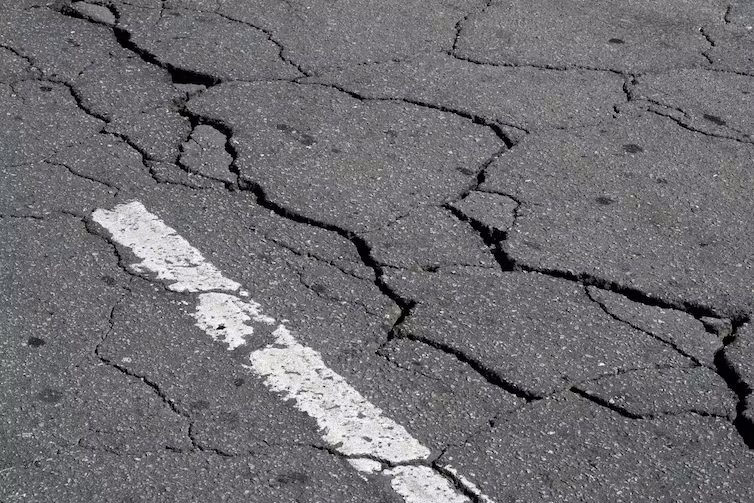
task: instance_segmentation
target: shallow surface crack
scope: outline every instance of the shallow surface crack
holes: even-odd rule
[[[633,329],[641,332],[671,348],[682,356],[689,359],[699,366],[703,366],[708,367],[696,357],[685,351],[675,343],[667,339],[661,337],[634,324],[629,321],[622,318],[609,310],[607,306],[594,297],[585,284],[584,288],[584,292],[588,299],[597,304],[603,312],[613,319],[628,326]]]

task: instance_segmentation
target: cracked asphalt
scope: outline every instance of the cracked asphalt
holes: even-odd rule
[[[243,366],[252,354],[275,342],[271,330],[231,350],[206,337],[194,319],[194,297],[133,264],[139,259],[91,216],[137,200],[246,290],[343,379],[432,453],[417,463],[441,475],[460,496],[452,502],[753,502],[754,498],[754,5],[748,0],[530,0],[91,0],[19,0],[0,4],[0,502],[417,502],[384,477],[356,470],[353,459],[325,441],[317,422]]]

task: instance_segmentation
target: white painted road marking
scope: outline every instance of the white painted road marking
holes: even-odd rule
[[[377,473],[390,477],[392,487],[408,503],[469,503],[470,499],[459,491],[451,481],[429,466],[417,464],[428,460],[430,451],[346,382],[343,377],[328,368],[318,352],[299,343],[283,324],[279,324],[273,334],[277,338],[266,347],[251,353],[249,369],[264,380],[265,385],[285,398],[294,400],[296,407],[314,418],[321,429],[323,439],[336,451],[348,457],[351,465],[362,473]],[[226,278],[180,235],[147,210],[139,201],[117,206],[111,211],[99,209],[93,213],[92,219],[110,232],[115,242],[130,249],[142,262],[130,266],[140,273],[150,272],[165,282],[168,289],[180,292],[198,292],[196,324],[214,340],[226,343],[231,350],[246,343],[253,334],[253,322],[273,326],[277,320],[263,314],[258,303],[248,298],[242,299],[234,294],[249,297],[239,283]],[[487,503],[494,503],[471,483],[446,466],[467,492]]]
[[[244,344],[249,336],[253,336],[253,327],[247,324],[251,321],[260,322],[270,325],[276,323],[273,318],[262,315],[259,310],[260,306],[252,300],[241,301],[238,297],[228,294],[216,292],[200,294],[196,313],[192,316],[197,320],[196,325],[211,336],[216,341],[220,341],[228,344],[228,349],[232,350]]]
[[[143,273],[150,271],[156,274],[158,279],[169,282],[168,288],[178,292],[196,292],[218,290],[239,291],[242,285],[226,278],[194,248],[173,229],[164,224],[158,217],[148,212],[140,202],[117,206],[113,211],[97,210],[93,213],[93,219],[111,232],[118,243],[130,249],[143,262],[130,265],[136,272]]]
[[[280,325],[274,333],[276,341],[263,349],[253,352],[250,357],[252,371],[265,378],[264,383],[272,390],[281,393],[287,399],[295,399],[296,407],[313,417],[324,432],[323,438],[329,445],[337,445],[337,450],[347,456],[370,456],[394,464],[423,460],[430,456],[430,450],[415,439],[400,425],[383,415],[381,411],[347,383],[344,378],[327,367],[318,352],[297,342],[284,326]]]

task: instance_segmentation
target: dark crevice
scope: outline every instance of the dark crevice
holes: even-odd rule
[[[63,212],[79,219],[82,222],[87,233],[102,240],[109,245],[116,260],[116,265],[125,273],[133,278],[145,281],[167,293],[174,295],[180,295],[183,293],[172,291],[163,281],[156,281],[145,274],[141,274],[134,271],[128,266],[126,257],[122,255],[118,246],[109,236],[102,232],[98,224],[93,221],[91,213],[85,216],[74,213]],[[209,292],[214,290],[206,290]]]
[[[165,69],[170,75],[174,83],[183,84],[198,84],[210,86],[220,83],[221,79],[216,76],[188,69],[181,68],[171,64],[160,61],[155,55],[140,47],[132,41],[131,34],[126,30],[118,26],[120,15],[115,5],[102,5],[109,9],[113,14],[116,20],[116,25],[112,27],[112,31],[117,42],[121,47],[134,54],[147,63]],[[83,17],[75,10],[64,5],[59,11],[61,14],[96,24],[98,24]]]
[[[716,47],[716,44],[704,27],[700,27],[699,30],[700,34],[704,37],[708,44],[712,47]]]
[[[116,312],[121,303],[131,294],[130,286],[125,286],[123,294],[113,306],[110,311],[108,320],[109,328],[96,345],[93,352],[94,356],[103,364],[116,370],[125,375],[139,380],[152,390],[153,394],[157,396],[165,406],[166,406],[174,413],[188,421],[187,435],[192,445],[192,450],[202,452],[215,454],[224,457],[232,457],[232,455],[216,448],[204,446],[197,440],[193,431],[194,423],[190,413],[182,410],[161,388],[158,383],[146,376],[136,372],[116,362],[102,353],[102,347],[115,329],[116,322],[115,320]],[[185,452],[177,448],[169,449],[178,452]],[[133,277],[129,280],[133,282]]]
[[[472,15],[481,14],[483,13],[493,4],[494,0],[487,0],[484,5],[469,12],[455,24],[454,29],[454,35],[452,43],[450,52],[455,54],[459,42],[464,25],[469,19]]]
[[[259,205],[286,219],[335,233],[350,241],[355,248],[363,264],[374,272],[374,283],[382,293],[394,302],[403,310],[409,303],[396,294],[382,279],[383,273],[382,266],[371,256],[371,248],[365,240],[352,231],[296,213],[276,203],[269,200],[262,186],[254,182],[245,180],[242,176],[238,164],[238,153],[232,142],[233,130],[221,121],[203,117],[190,111],[184,107],[180,113],[187,117],[191,120],[192,125],[205,124],[212,126],[226,136],[227,140],[225,147],[232,159],[228,170],[236,176],[236,184],[226,183],[226,189],[233,191],[238,190],[252,193]]]
[[[638,84],[638,80],[636,75],[630,74],[626,74],[624,77],[624,84],[623,82],[622,90],[625,95],[627,103],[632,102],[635,98],[634,91],[634,87]]]
[[[729,422],[731,418],[725,415],[712,413],[702,410],[692,408],[684,410],[669,412],[664,412],[660,411],[656,413],[640,414],[632,412],[627,409],[589,392],[589,391],[581,389],[577,387],[572,387],[569,391],[600,406],[608,409],[626,418],[634,420],[651,420],[666,417],[673,417],[687,415],[691,414],[696,416],[722,419]]]
[[[406,333],[401,328],[414,303],[402,298],[384,282],[382,266],[372,257],[370,247],[364,239],[352,231],[296,213],[270,200],[262,186],[254,182],[243,179],[237,163],[238,155],[232,143],[233,131],[222,122],[190,113],[183,104],[179,113],[191,120],[192,128],[201,123],[211,125],[226,135],[226,150],[231,154],[232,160],[229,170],[236,176],[236,183],[226,183],[226,189],[246,191],[254,195],[259,205],[286,219],[333,232],[349,240],[355,247],[363,263],[375,272],[374,282],[381,292],[399,306],[403,312],[389,333],[389,338],[406,338],[428,345],[453,356],[473,369],[490,383],[530,402],[541,398],[506,381],[478,361],[455,348]],[[489,233],[484,239],[491,243],[497,237],[496,258],[504,270],[535,272],[605,289],[625,296],[630,300],[652,306],[679,309],[696,317],[718,315],[715,311],[704,306],[684,301],[672,302],[657,298],[647,293],[584,273],[532,267],[520,264],[510,257],[499,244],[508,235],[494,237]],[[146,62],[166,70],[174,83],[213,86],[223,81],[217,76],[177,67],[161,61],[153,54],[137,45],[128,31],[117,26],[113,30],[115,38],[120,45]],[[738,377],[725,359],[724,348],[718,352],[715,360],[719,373],[740,398],[739,413],[734,423],[749,447],[754,446],[754,428],[742,419],[743,400],[751,391]],[[409,99],[375,99],[379,101],[396,101],[454,114],[491,129],[508,150],[516,144],[503,130],[504,126],[522,129],[516,126],[499,124],[471,113]],[[461,29],[459,20],[453,50],[448,53],[454,58],[476,64],[517,67],[523,66],[548,70],[583,70],[616,73],[625,77],[624,90],[628,102],[633,99],[630,84],[636,83],[633,75],[630,82],[623,72],[609,69],[581,67],[558,67],[552,66],[492,64],[456,56],[455,47]],[[188,414],[181,411],[173,401],[169,399],[156,383],[100,355],[97,348],[97,355],[102,362],[129,376],[139,379],[152,389],[174,412],[188,418]],[[283,46],[273,38],[271,32],[225,15],[217,14],[226,19],[248,25],[266,34],[269,40],[278,46],[281,59],[297,68],[303,75],[311,75],[306,70],[285,58]],[[87,110],[73,86],[60,82],[68,87],[80,108],[90,115],[107,123],[107,119],[96,115]],[[129,274],[140,278],[126,267],[115,245],[109,239],[104,238],[113,248],[120,267]],[[371,100],[332,84],[316,84],[331,87],[362,101]],[[115,135],[127,143],[142,155],[144,162],[151,159],[123,135]],[[201,447],[192,437],[192,443],[198,450],[208,450],[224,457],[228,454],[218,450]],[[85,220],[87,231],[102,238],[89,221]],[[484,181],[485,165],[477,176],[475,187]],[[733,317],[734,325],[743,323],[743,314]],[[712,47],[714,43],[704,31],[700,30]],[[676,118],[667,116],[693,132]],[[117,20],[119,13],[111,7]],[[477,228],[482,235],[485,229]],[[497,153],[487,164],[495,160]]]
[[[455,486],[456,490],[468,498],[473,503],[494,503],[491,499],[483,494],[478,487],[455,470],[449,466],[444,466],[439,463],[433,463],[433,469],[448,480]]]
[[[116,41],[125,49],[133,53],[142,59],[146,63],[157,66],[166,70],[175,84],[195,84],[208,86],[212,86],[221,83],[222,79],[213,75],[193,70],[178,67],[169,63],[165,63],[161,61],[153,54],[140,47],[132,41],[130,32],[120,27],[116,26],[112,28]]]
[[[705,29],[704,27],[700,27],[699,30],[700,33],[704,38],[710,46],[710,48],[716,47],[716,43],[714,41]],[[708,64],[712,65],[714,62],[708,52],[709,51],[701,51],[701,55],[706,59]]]
[[[236,176],[236,184],[227,183],[226,188],[231,191],[238,190],[252,193],[259,205],[286,219],[335,233],[345,238],[353,244],[363,264],[374,271],[375,278],[374,283],[381,292],[402,308],[406,306],[406,301],[402,299],[386,285],[382,278],[383,273],[382,268],[371,255],[371,249],[365,240],[352,231],[296,213],[274,202],[270,201],[261,185],[244,179],[237,164],[238,154],[231,140],[233,136],[233,131],[221,121],[200,116],[184,108],[181,113],[190,118],[193,124],[206,124],[212,126],[227,137],[226,150],[231,156],[232,160],[228,170]]]
[[[507,261],[511,266],[509,270],[521,272],[531,272],[579,283],[583,286],[594,286],[598,288],[622,295],[632,301],[649,306],[682,311],[698,319],[702,317],[728,317],[736,324],[746,319],[746,314],[741,311],[734,312],[729,315],[720,312],[715,309],[696,302],[684,300],[670,300],[656,296],[633,287],[628,286],[584,272],[578,272],[541,267],[536,267],[520,263],[509,256],[506,251],[501,250]]]
[[[29,66],[40,75],[43,73],[36,65],[34,60],[30,57],[22,53],[12,46],[0,43],[0,47],[9,51],[18,57],[26,61]]]
[[[608,409],[626,418],[635,420],[638,419],[642,419],[642,416],[632,413],[625,409],[599,397],[593,395],[576,387],[572,387],[569,391],[600,406]]]
[[[754,423],[745,416],[746,403],[753,391],[750,383],[746,383],[736,371],[733,364],[728,359],[726,353],[727,347],[736,339],[738,330],[744,323],[734,325],[732,334],[724,345],[716,354],[714,360],[717,372],[726,383],[731,391],[735,393],[738,398],[738,402],[736,410],[736,417],[733,422],[739,434],[745,443],[750,449],[754,449]]]
[[[468,355],[464,352],[450,345],[429,339],[425,337],[418,336],[407,330],[403,329],[399,323],[396,323],[395,329],[392,333],[391,339],[406,339],[424,344],[450,355],[471,368],[489,383],[529,402],[541,399],[543,397],[525,390],[512,383],[505,380],[496,372],[490,369],[478,360]]]
[[[218,448],[205,446],[198,441],[195,434],[194,429],[195,422],[191,421],[189,424],[188,431],[187,433],[192,445],[193,450],[195,451],[214,454],[226,458],[230,458],[235,457],[234,455],[226,452]],[[188,415],[186,417],[190,418]]]
[[[380,463],[383,467],[383,469],[388,469],[403,466],[429,466],[434,459],[428,458],[417,459],[399,462],[396,462],[367,453],[345,454],[337,450],[337,448],[329,445],[309,445],[314,449],[328,453],[339,458],[349,460],[349,459],[356,460],[364,459],[374,461]]]
[[[269,201],[263,188],[258,184],[240,179],[238,187],[242,190],[252,192],[255,196],[258,204],[280,216],[287,219],[333,232],[349,240],[355,247],[363,263],[375,272],[375,284],[383,294],[387,296],[402,309],[408,306],[407,301],[389,288],[382,278],[383,272],[382,268],[371,255],[371,249],[365,240],[351,231],[334,225],[318,221],[291,211],[273,202]]]
[[[45,220],[45,217],[38,215],[34,215],[30,214],[30,215],[7,214],[0,214],[0,219],[28,219],[37,221],[41,221]]]
[[[476,487],[471,487],[467,481],[454,470],[448,468],[437,462],[433,462],[432,465],[433,470],[443,477],[448,480],[457,491],[465,496],[473,503],[489,503],[489,499],[481,494]]]
[[[726,25],[731,23],[731,16],[733,9],[734,6],[731,4],[727,6],[725,11],[723,15],[723,21]]]
[[[508,194],[497,192],[494,193],[507,197],[516,203],[513,214],[513,221],[509,228],[505,231],[490,228],[481,222],[469,217],[459,210],[451,205],[445,205],[445,208],[452,212],[459,220],[466,222],[479,234],[483,241],[489,248],[493,256],[503,272],[510,272],[516,270],[515,264],[505,252],[502,248],[502,244],[508,237],[511,231],[515,226],[517,222],[522,204],[520,200]],[[462,197],[466,197],[472,190],[478,190],[486,175],[486,170],[482,170],[479,174],[477,185]]]
[[[147,377],[139,374],[103,355],[101,351],[103,345],[115,329],[115,318],[116,312],[121,303],[126,299],[131,292],[130,288],[126,287],[124,292],[110,310],[108,323],[109,327],[107,331],[101,338],[95,347],[93,352],[95,357],[102,363],[130,377],[138,379],[151,389],[156,396],[173,412],[185,418],[190,416],[186,413],[179,409],[177,405],[168,397],[158,384]]]
[[[276,245],[281,247],[300,257],[315,260],[324,264],[326,264],[338,270],[342,273],[358,280],[365,280],[367,279],[352,272],[346,269],[342,266],[332,261],[309,252],[300,250],[290,245],[275,237],[264,234],[261,234],[267,239]]]
[[[326,291],[308,283],[304,279],[304,273],[301,271],[295,270],[296,275],[298,276],[299,282],[302,286],[316,296],[329,303],[333,303],[346,304],[357,307],[367,315],[376,315],[373,308],[372,308],[366,303],[353,299],[346,300],[329,294]]]
[[[466,222],[478,233],[503,271],[509,270],[510,266],[505,255],[501,252],[500,243],[506,240],[510,229],[505,231],[489,227],[483,223],[468,216],[458,209],[451,205],[447,204],[443,206],[452,213],[455,217],[461,221]],[[514,211],[514,223],[515,221],[515,213],[520,205],[520,202]]]

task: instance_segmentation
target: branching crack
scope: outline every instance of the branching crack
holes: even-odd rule
[[[455,24],[454,29],[454,35],[451,47],[450,53],[455,53],[457,49],[458,44],[464,25],[469,19],[472,15],[484,13],[494,2],[494,0],[487,0],[484,5],[480,7],[469,12]]]
[[[730,140],[745,144],[754,144],[754,136],[750,136],[743,132],[726,125],[726,128],[739,134],[728,134],[714,133],[693,127],[690,123],[690,117],[688,113],[681,109],[676,107],[671,107],[650,99],[645,100],[650,103],[648,111],[655,114],[669,119],[673,121],[682,128],[695,133],[701,134],[708,137],[712,137]],[[677,112],[681,115],[676,114],[671,112]]]
[[[671,348],[680,355],[693,361],[696,365],[709,367],[693,355],[685,351],[671,340],[664,338],[642,328],[622,318],[614,313],[603,303],[594,297],[587,286],[584,286],[584,292],[587,297],[588,298],[599,306],[603,312],[613,319],[647,335],[661,343]]]
[[[396,324],[388,339],[401,338],[406,339],[424,344],[452,356],[472,369],[489,383],[529,402],[541,399],[542,397],[525,390],[510,382],[505,380],[494,370],[490,369],[477,359],[472,357],[455,347],[417,335],[401,327],[403,320],[402,318]]]
[[[113,190],[115,195],[119,194],[120,188],[107,182],[84,174],[77,171],[68,165],[58,161],[46,161],[51,165],[61,167],[65,169],[73,175],[80,178],[89,181],[102,185],[107,188]]]
[[[736,417],[733,423],[742,439],[750,449],[754,449],[754,422],[746,416],[745,412],[748,400],[754,391],[749,383],[745,382],[736,371],[734,365],[727,359],[726,350],[729,345],[736,340],[738,329],[745,323],[738,323],[734,325],[731,335],[724,341],[724,345],[715,355],[714,361],[717,372],[727,384],[730,390],[734,392],[738,398],[738,402],[736,410]]]

